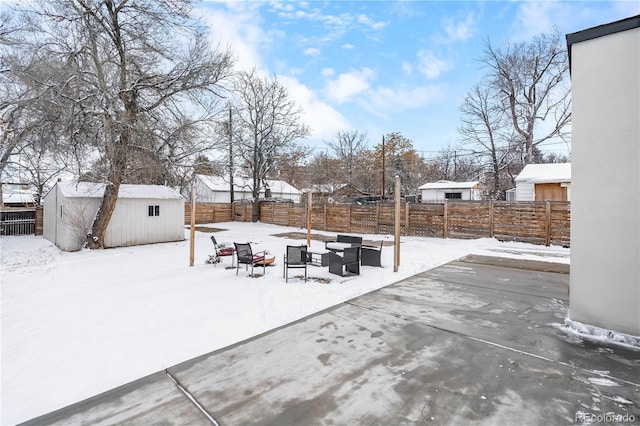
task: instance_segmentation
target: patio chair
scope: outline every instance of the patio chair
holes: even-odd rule
[[[248,270],[248,266],[251,265],[251,277],[254,277],[253,271],[255,263],[260,261],[263,268],[263,276],[266,272],[266,261],[265,263],[266,252],[264,251],[253,253],[250,243],[234,243],[237,263],[236,266],[236,274],[237,276],[240,264],[245,264],[245,269]]]
[[[231,243],[220,243],[219,245],[217,240],[216,242],[216,238],[212,234],[211,239],[212,244],[213,242],[213,247],[215,251],[215,254],[210,255],[206,263],[212,263],[215,265],[222,261],[221,257],[228,256],[233,256],[236,250],[234,246],[231,245]]]
[[[351,274],[355,275],[359,275],[360,267],[360,247],[347,247],[342,252],[342,257],[340,254],[331,252],[329,254],[329,272],[337,275],[344,276]]]
[[[306,245],[296,246],[292,246],[286,245],[286,251],[284,257],[283,274],[285,278],[285,282],[288,282],[288,269],[304,269],[304,281],[307,282],[307,265],[310,260]]]
[[[366,266],[374,266],[381,267],[381,253],[383,245],[383,241],[381,241],[379,246],[366,246],[364,244],[361,248],[361,265]]]

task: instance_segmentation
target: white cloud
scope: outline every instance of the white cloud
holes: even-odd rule
[[[556,5],[551,2],[524,2],[518,9],[513,26],[513,39],[517,41],[527,41],[543,33],[551,33],[554,29],[554,22],[552,15],[559,12]]]
[[[370,88],[370,82],[374,77],[374,72],[370,69],[365,67],[359,70],[353,70],[347,73],[340,74],[337,79],[332,80],[328,82],[326,90],[328,98],[340,104],[348,101]]]
[[[331,68],[323,68],[321,72],[322,76],[326,77],[330,77],[334,75],[335,73],[335,71]]]
[[[213,45],[219,44],[224,47],[230,47],[236,59],[236,68],[246,70],[254,67],[263,68],[262,54],[269,51],[269,47],[274,43],[274,39],[283,37],[283,33],[279,30],[275,32],[266,32],[259,26],[262,21],[259,12],[259,4],[254,4],[250,2],[236,3],[226,3],[228,9],[202,7],[198,10],[201,14],[204,21],[208,26],[211,32]]]
[[[311,138],[320,142],[324,139],[330,139],[340,130],[345,130],[350,128],[349,124],[342,114],[329,105],[319,100],[315,93],[306,86],[293,77],[285,76],[278,76],[278,81],[287,88],[290,96],[304,111],[304,120],[311,128]]]
[[[320,55],[321,51],[317,48],[308,48],[303,51],[304,55],[309,56],[316,56]]]
[[[445,19],[445,25],[444,30],[447,36],[447,40],[451,42],[464,41],[469,39],[473,34],[474,29],[475,25],[475,16],[473,12],[469,12],[464,20],[456,22],[454,19]]]
[[[433,51],[421,49],[417,54],[419,62],[418,67],[419,70],[426,78],[431,80],[436,79],[444,72],[448,71],[452,66],[451,61],[439,58],[436,55]]]
[[[394,88],[388,87],[380,87],[370,93],[369,100],[370,105],[378,111],[384,111],[397,112],[421,107],[443,97],[446,92],[446,85],[427,85],[429,86],[407,87],[398,87]]]
[[[375,30],[379,30],[385,27],[385,23],[381,21],[377,22],[375,22],[370,18],[366,15],[362,14],[357,17],[357,21],[362,24],[367,26]]]
[[[403,61],[402,66],[402,68],[403,72],[409,76],[412,76],[413,72],[413,68],[412,66],[409,62]]]
[[[340,46],[344,49],[349,50],[354,48],[355,46],[352,44],[347,43]]]

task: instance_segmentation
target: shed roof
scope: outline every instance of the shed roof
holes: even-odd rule
[[[562,182],[571,182],[571,163],[548,163],[546,164],[527,164],[516,178],[515,181],[518,182],[545,183]]]
[[[426,189],[471,189],[479,185],[479,181],[457,182],[448,181],[444,180],[440,180],[436,182],[429,182],[424,184],[417,189],[421,189],[419,190]]]
[[[149,185],[121,184],[119,189],[118,198],[123,198],[133,199],[137,198],[144,199],[184,199],[179,193],[170,187],[159,185]],[[75,182],[58,182],[57,185],[63,196],[70,198],[102,198],[104,193],[105,183]]]
[[[205,186],[206,185],[210,190],[222,192],[229,191],[229,181],[225,178],[217,176],[206,175],[198,174],[197,176]],[[291,185],[284,181],[267,179],[266,181],[273,193],[292,194],[300,194],[300,191]],[[252,182],[249,178],[236,176],[234,179],[234,191],[243,192],[251,192]]]

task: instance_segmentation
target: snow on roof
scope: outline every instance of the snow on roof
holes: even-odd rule
[[[424,184],[417,189],[421,189],[419,190],[426,189],[470,189],[475,187],[479,185],[479,181],[457,182],[448,181],[444,180],[440,180],[436,182],[429,182]]]
[[[156,199],[182,199],[183,197],[176,191],[170,187],[158,185],[145,185],[121,184],[119,189],[118,198],[133,198]],[[82,198],[102,198],[104,193],[105,183],[73,182],[58,182],[57,185],[63,196],[71,198],[73,197]]]
[[[222,192],[229,191],[229,183],[228,178],[222,178],[224,177],[197,174],[196,176],[212,191],[218,191]],[[286,182],[279,180],[275,180],[267,179],[266,181],[272,193],[291,194],[300,194],[300,191]],[[243,192],[251,192],[252,181],[247,178],[236,176],[234,179],[234,191]],[[264,192],[264,187],[260,190]]]
[[[535,183],[556,182],[571,182],[571,163],[549,163],[547,164],[527,164],[516,178],[515,181],[523,181]]]
[[[32,193],[27,192],[23,191],[12,191],[14,192],[3,193],[2,195],[3,203],[8,204],[31,204],[35,203],[34,197]]]

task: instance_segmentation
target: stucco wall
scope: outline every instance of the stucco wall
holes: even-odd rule
[[[570,310],[571,319],[581,322],[636,335],[640,335],[640,140],[640,29],[636,28],[572,44],[572,176]]]

